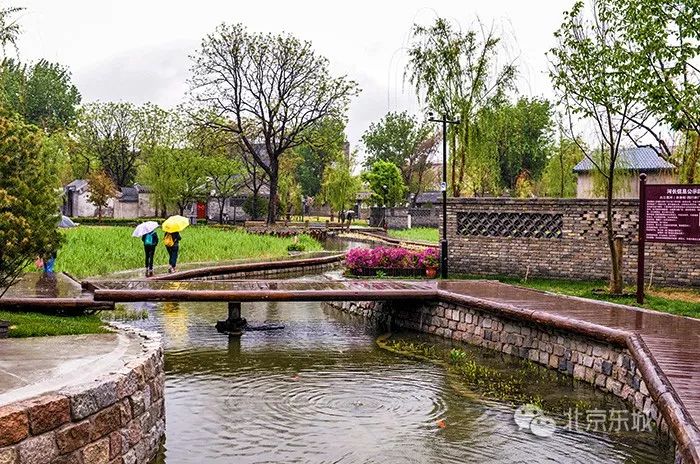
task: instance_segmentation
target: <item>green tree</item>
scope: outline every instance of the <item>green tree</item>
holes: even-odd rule
[[[65,131],[74,123],[77,112],[77,107],[80,103],[81,97],[79,91],[72,82],[69,70],[59,64],[41,60],[30,66],[25,65],[10,59],[5,59],[0,65],[0,99],[5,107],[23,116],[25,120],[42,128],[47,132]]]
[[[305,134],[305,142],[294,150],[303,157],[296,169],[303,195],[314,197],[321,192],[325,169],[331,164],[345,157],[345,148],[347,141],[345,133],[346,122],[342,119],[336,118],[325,118],[320,123]]]
[[[417,94],[430,110],[458,119],[461,123],[449,128],[451,187],[453,196],[458,197],[465,193],[468,175],[471,169],[470,159],[476,155],[472,148],[475,120],[480,110],[489,104],[492,99],[501,97],[512,86],[517,71],[512,61],[502,65],[499,56],[500,39],[494,28],[462,31],[443,18],[438,18],[433,25],[426,27],[417,24],[413,26],[412,39],[409,49],[409,61],[406,72],[408,80],[416,89]]]
[[[92,103],[84,106],[78,115],[77,136],[86,156],[96,160],[105,173],[110,176],[117,186],[128,186],[134,183],[139,163],[143,157],[140,147],[144,137],[144,126],[142,122],[142,115],[137,107],[130,103],[120,103],[109,102],[105,103]]]
[[[191,95],[195,103],[219,115],[227,122],[210,121],[210,125],[238,136],[246,150],[267,174],[269,179],[270,203],[267,220],[269,224],[276,222],[280,158],[282,154],[304,143],[304,134],[328,117],[343,117],[351,97],[358,93],[357,84],[344,77],[332,77],[328,60],[316,53],[309,42],[303,42],[290,35],[255,34],[247,31],[243,25],[222,25],[205,38],[192,68]],[[264,151],[258,149],[258,141],[263,143]]]
[[[362,180],[368,184],[372,194],[370,200],[374,205],[379,206],[393,207],[403,202],[405,198],[406,188],[401,172],[395,164],[388,161],[381,160],[374,163],[369,171],[362,173]]]
[[[168,211],[177,206],[177,192],[178,188],[177,184],[178,180],[176,174],[174,173],[177,161],[177,154],[176,149],[165,147],[156,147],[148,157],[147,161],[140,167],[138,178],[139,182],[146,185],[150,188],[155,208],[161,216],[165,217]]]
[[[430,168],[431,155],[434,155],[436,144],[432,123],[425,121],[420,122],[417,118],[404,111],[400,113],[389,112],[378,123],[372,123],[362,137],[362,141],[369,156],[364,161],[365,167],[370,168],[375,162],[380,160],[392,162],[400,169],[406,186],[414,198],[422,191],[426,189],[427,172]]]
[[[88,200],[97,207],[99,221],[101,221],[102,217],[103,208],[107,207],[109,200],[115,197],[118,191],[118,190],[111,178],[102,171],[92,171],[88,177],[89,186],[88,187]]]
[[[561,136],[559,141],[554,148],[548,160],[540,181],[540,190],[546,197],[567,198],[576,196],[576,187],[577,179],[573,169],[585,156],[579,147],[580,143],[576,143],[570,139]]]
[[[236,195],[241,189],[243,185],[242,179],[243,171],[243,167],[239,161],[223,155],[216,155],[203,159],[205,176],[206,174],[207,189],[210,193],[211,198],[215,199],[219,208],[219,220],[221,224],[224,221],[223,214],[227,200]]]
[[[324,174],[322,193],[323,199],[330,207],[332,212],[336,212],[341,213],[349,208],[353,203],[361,187],[360,179],[356,176],[352,176],[352,170],[350,164],[347,159],[342,159],[337,161],[327,168]]]
[[[634,72],[627,76],[640,92],[646,110],[632,116],[639,127],[639,136],[633,137],[637,143],[645,143],[640,139],[651,134],[660,149],[659,154],[680,168],[685,182],[697,182],[698,171],[695,169],[700,155],[693,144],[682,144],[676,154],[661,135],[666,128],[681,132],[681,139],[691,139],[700,133],[700,74],[697,63],[700,53],[700,29],[697,22],[700,17],[700,2],[693,0],[613,0],[611,5],[621,16],[619,27],[621,40],[624,45],[626,54],[625,58]]]
[[[280,159],[280,170],[278,194],[279,210],[279,214],[285,216],[288,220],[294,212],[300,212],[302,203],[302,188],[297,176],[297,172],[295,168],[302,162],[302,157],[295,151],[293,150],[284,154]]]
[[[630,132],[638,128],[631,117],[638,111],[639,103],[638,84],[630,77],[637,71],[630,67],[624,47],[624,37],[621,32],[621,17],[612,0],[593,0],[590,15],[586,15],[584,3],[579,0],[565,16],[565,20],[555,35],[559,44],[550,51],[552,69],[550,73],[554,87],[565,102],[570,128],[573,133],[573,116],[592,123],[596,129],[595,136],[600,147],[600,156],[586,155],[596,167],[597,173],[606,180],[606,230],[611,259],[611,274],[610,291],[616,294],[621,293],[623,284],[620,260],[614,242],[616,232],[614,223],[613,200],[615,188],[615,175],[618,170],[618,157],[621,144]],[[571,133],[572,140],[579,141],[577,134]]]
[[[514,191],[517,178],[522,180],[525,172],[530,179],[538,179],[542,173],[551,150],[553,129],[552,110],[549,102],[543,99],[522,97],[514,104],[507,101],[494,101],[492,105],[483,108],[479,113],[475,124],[477,131],[475,135],[476,143],[486,150],[485,160],[497,160],[499,172],[497,184]]]
[[[158,207],[165,209],[175,207],[181,215],[192,202],[205,198],[207,194],[207,160],[201,157],[196,151],[189,148],[177,148],[157,147],[149,157],[141,170],[140,180],[151,188]]]
[[[51,175],[51,169],[44,160],[41,147],[42,135],[36,128],[3,111],[0,115],[0,243],[4,244],[0,248],[0,296],[12,285],[31,261],[38,256],[45,256],[57,250],[61,242],[61,237],[57,230],[59,218],[59,185],[56,177]]]

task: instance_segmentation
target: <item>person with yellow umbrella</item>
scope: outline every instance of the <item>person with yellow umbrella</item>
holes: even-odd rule
[[[182,216],[176,215],[166,219],[161,226],[165,233],[163,241],[169,256],[169,272],[172,273],[176,271],[176,268],[179,251],[179,243],[181,239],[180,232],[186,228],[189,224],[188,219]]]

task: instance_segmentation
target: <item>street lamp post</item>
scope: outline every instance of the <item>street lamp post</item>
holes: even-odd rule
[[[442,151],[443,153],[441,189],[442,193],[442,228],[441,251],[441,278],[446,279],[448,276],[448,251],[447,228],[447,143],[446,139],[447,135],[447,124],[459,124],[460,120],[449,120],[447,115],[443,114],[440,119],[433,118],[433,112],[429,112],[429,121],[434,122],[438,122],[442,124]]]

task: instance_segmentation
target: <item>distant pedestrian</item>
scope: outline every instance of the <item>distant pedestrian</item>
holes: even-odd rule
[[[154,264],[154,257],[159,238],[155,230],[154,230],[149,233],[145,234],[141,237],[144,245],[146,274],[146,277],[152,277],[154,274],[153,268]]]
[[[179,243],[181,239],[179,232],[174,232],[172,233],[166,232],[164,236],[164,240],[163,242],[165,246],[169,256],[169,272],[171,273],[176,272],[176,268],[179,250]]]
[[[346,210],[345,216],[347,224],[347,228],[349,231],[353,218],[354,220],[355,211],[353,210],[348,210],[347,212]]]
[[[56,258],[57,255],[55,251],[53,251],[49,253],[43,258],[43,269],[45,274],[49,274],[49,275],[54,273],[54,269]]]

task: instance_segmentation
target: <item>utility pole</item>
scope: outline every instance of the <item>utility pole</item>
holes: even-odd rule
[[[441,119],[434,119],[432,111],[428,114],[430,122],[438,122],[442,124],[442,149],[443,155],[441,188],[442,194],[442,228],[441,251],[441,278],[446,279],[448,276],[448,251],[447,228],[447,140],[447,124],[460,124],[460,120],[449,120],[447,114],[442,114]]]

